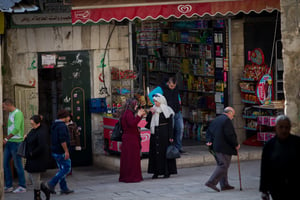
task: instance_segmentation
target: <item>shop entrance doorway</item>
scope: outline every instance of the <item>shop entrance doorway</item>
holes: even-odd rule
[[[65,109],[72,113],[74,122],[78,125],[80,132],[80,141],[81,151],[71,148],[71,153],[72,165],[75,166],[92,165],[91,134],[91,116],[88,110],[88,101],[90,98],[90,78],[89,55],[86,51],[75,52],[39,53],[38,65],[39,67],[38,71],[39,99],[39,113],[44,116],[44,120],[49,127],[56,118],[57,111],[61,109]],[[50,167],[53,163],[49,163]]]

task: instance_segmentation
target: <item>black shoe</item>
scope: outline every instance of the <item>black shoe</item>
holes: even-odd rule
[[[62,191],[61,190],[60,194],[67,194],[74,193],[74,190],[66,189],[68,190]]]
[[[204,183],[206,184],[204,185],[218,192],[220,192],[220,191],[216,186],[212,184],[207,182],[208,183]]]
[[[221,188],[222,191],[228,190],[230,190],[234,189],[234,187],[230,185],[227,185]]]
[[[156,175],[155,173],[152,177],[152,179],[157,179],[158,177],[157,173]]]
[[[42,183],[43,187],[47,189],[50,193],[55,194],[56,194],[55,189],[56,188],[51,186],[47,183]]]
[[[168,174],[164,175],[163,179],[164,178],[169,178],[170,176],[171,175]]]
[[[45,194],[46,198],[46,200],[50,200],[50,190],[46,187],[44,182],[42,182],[41,185],[41,189],[44,194]]]

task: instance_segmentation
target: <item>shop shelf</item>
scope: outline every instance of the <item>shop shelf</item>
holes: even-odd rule
[[[210,43],[206,43],[196,42],[180,41],[167,41],[162,43],[170,43],[181,44],[185,44],[200,45],[212,45]]]
[[[242,99],[243,104],[244,103],[251,104],[258,104],[254,101],[251,101]]]
[[[244,129],[253,131],[257,131],[257,128],[252,128],[245,126],[244,125]]]
[[[242,117],[245,119],[256,119],[258,117],[256,116],[243,115]]]
[[[255,91],[248,90],[242,89],[240,90],[245,93],[255,94]]]
[[[251,78],[241,78],[242,81],[257,81]]]
[[[205,77],[210,78],[216,78],[214,77],[216,76],[212,75],[198,74],[192,74],[195,76]]]
[[[214,91],[206,91],[196,90],[192,90],[180,89],[180,91],[184,92],[199,93],[209,94],[213,94],[216,92]]]

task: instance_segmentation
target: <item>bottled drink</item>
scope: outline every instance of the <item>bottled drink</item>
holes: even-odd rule
[[[111,118],[112,114],[112,107],[111,109],[110,104],[107,104],[107,116],[110,116]]]

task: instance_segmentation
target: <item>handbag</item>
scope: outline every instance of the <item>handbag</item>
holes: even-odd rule
[[[180,158],[180,154],[179,150],[175,147],[176,146],[172,144],[167,147],[166,156],[167,159],[173,159]]]
[[[25,140],[21,142],[18,149],[17,154],[18,155],[22,157],[26,157],[26,147],[27,149],[26,144],[26,140]]]
[[[110,140],[111,139],[113,141],[122,141],[122,137],[123,131],[121,123],[121,117],[117,123],[116,123],[112,132]]]

